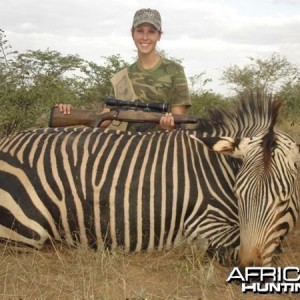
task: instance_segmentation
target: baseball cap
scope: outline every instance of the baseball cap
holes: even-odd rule
[[[141,24],[146,23],[152,24],[158,31],[161,31],[161,18],[160,13],[156,10],[148,8],[146,9],[141,9],[137,11],[136,12],[134,16],[133,23],[133,28],[134,28]]]

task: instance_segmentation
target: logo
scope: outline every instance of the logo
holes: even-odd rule
[[[234,267],[226,281],[229,283],[235,282],[237,283],[241,283],[241,288],[243,293],[252,293],[263,294],[300,293],[300,267],[287,267],[283,268],[279,267],[278,268],[272,267],[246,267],[243,273],[238,267]]]

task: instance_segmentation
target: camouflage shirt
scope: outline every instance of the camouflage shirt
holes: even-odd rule
[[[158,63],[153,68],[145,70],[137,61],[128,67],[128,75],[131,81],[135,93],[139,100],[146,102],[167,102],[169,105],[169,111],[172,107],[184,105],[188,107],[192,106],[189,98],[189,94],[187,81],[183,67],[179,64],[165,58],[161,57]]]

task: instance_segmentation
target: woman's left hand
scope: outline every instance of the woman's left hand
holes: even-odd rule
[[[172,131],[175,127],[174,117],[173,117],[172,113],[182,115],[186,114],[186,106],[182,105],[173,107],[172,108],[170,113],[166,113],[160,120],[160,127],[165,130],[170,131]]]
[[[175,127],[174,117],[173,117],[172,113],[166,113],[162,118],[161,116],[160,123],[160,127],[165,130],[170,131],[172,131]]]

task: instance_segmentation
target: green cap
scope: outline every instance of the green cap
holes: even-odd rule
[[[149,9],[141,9],[137,11],[136,12],[134,16],[133,23],[133,28],[134,28],[141,24],[146,23],[152,24],[158,31],[161,31],[161,17],[158,11],[153,9],[147,8]]]

